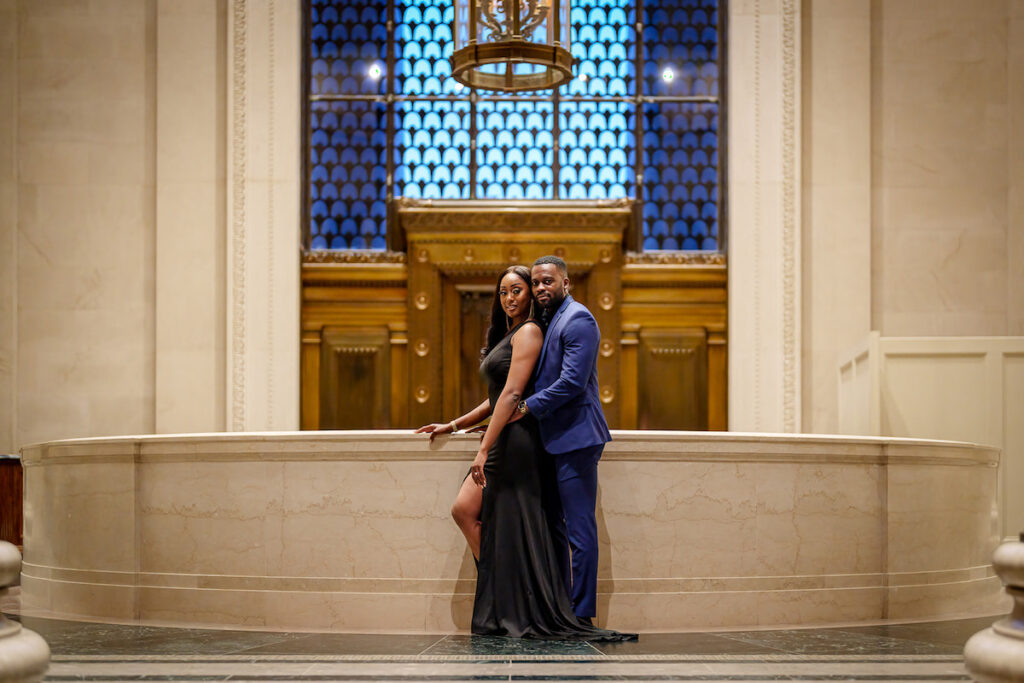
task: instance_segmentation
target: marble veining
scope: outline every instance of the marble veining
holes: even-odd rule
[[[456,633],[469,629],[475,567],[448,511],[478,441],[466,435],[434,441],[401,431],[347,432],[168,435],[74,440],[27,446],[24,605],[30,613],[167,624],[349,632]],[[599,613],[602,624],[648,632],[853,622],[890,617],[936,617],[989,610],[1000,606],[999,581],[985,568],[992,538],[991,512],[996,493],[998,450],[967,443],[867,437],[616,431],[602,461],[598,518],[600,543]]]

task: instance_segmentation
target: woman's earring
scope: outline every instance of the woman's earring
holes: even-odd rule
[[[511,327],[511,319],[507,314],[506,317],[506,331],[508,331]]]

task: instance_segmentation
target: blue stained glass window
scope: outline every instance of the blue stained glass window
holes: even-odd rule
[[[596,199],[636,197],[642,218],[640,245],[644,249],[718,250],[721,244],[719,216],[720,158],[720,0],[646,0],[640,5],[631,0],[573,0],[570,18],[575,78],[557,91],[515,94],[466,90],[450,77],[453,7],[451,0],[307,0],[309,126],[307,130],[307,245],[313,249],[386,249],[388,211],[394,197],[461,199]]]
[[[562,197],[569,199],[606,199],[632,196],[635,184],[635,137],[634,108],[631,103],[617,102],[564,102],[560,108],[560,156],[559,179]]]
[[[454,49],[451,30],[454,13],[452,1],[426,0],[407,0],[399,3],[400,21],[396,29],[396,51],[397,93],[408,96],[455,95],[467,96],[460,85],[450,77],[451,70],[449,60]]]
[[[477,105],[477,197],[491,199],[549,199],[553,197],[552,153],[554,146],[552,131],[553,106],[551,102],[511,101],[483,101]]]
[[[643,146],[644,165],[643,246],[648,249],[716,250],[718,246],[718,106],[714,104],[697,104],[685,102],[661,102],[644,105],[645,131]]]
[[[381,126],[387,114],[383,106],[372,102],[348,101],[315,102],[310,106],[309,175],[309,206],[311,247],[315,249],[385,248],[386,190],[386,126]]]
[[[643,67],[643,93],[652,95],[718,96],[718,0],[644,0],[642,45]]]
[[[402,103],[399,109],[399,130],[395,144],[400,153],[396,176],[396,195],[419,198],[465,199],[470,193],[470,164],[469,103],[464,101],[414,101]]]
[[[387,0],[347,0],[343,3],[329,0],[312,0],[310,8],[309,85],[311,95],[363,95],[384,94],[387,89],[387,80],[384,75],[388,37],[386,28]]]
[[[563,96],[627,96],[635,93],[635,24],[633,3],[628,0],[577,0],[571,7],[570,49],[574,60],[574,79],[559,89]]]

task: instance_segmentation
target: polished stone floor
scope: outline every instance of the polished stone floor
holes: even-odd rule
[[[972,634],[990,625],[996,617],[941,622],[833,628],[640,635],[638,642],[610,644],[564,643],[453,635],[379,635],[280,633],[98,624],[12,616],[47,639],[53,652],[48,681],[397,681],[653,681],[678,680],[711,681],[797,680],[802,681],[932,681],[968,680],[962,661],[962,646]]]

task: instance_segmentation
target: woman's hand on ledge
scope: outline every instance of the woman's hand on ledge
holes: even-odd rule
[[[429,440],[432,441],[436,436],[446,434],[452,433],[453,429],[451,423],[434,423],[422,426],[414,431],[415,434],[425,433],[429,434]]]

